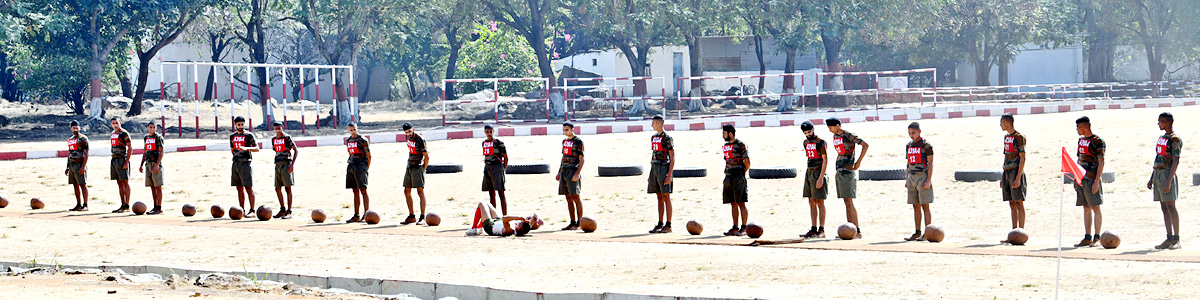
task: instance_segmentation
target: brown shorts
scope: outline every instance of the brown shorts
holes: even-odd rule
[[[158,172],[154,172],[155,167],[159,163],[151,162],[146,162],[144,167],[145,181],[145,187],[162,187],[164,182],[163,177],[163,171],[160,165]]]
[[[366,163],[350,163],[347,165],[346,180],[346,189],[366,189],[368,181],[368,167]]]
[[[559,177],[559,195],[579,195],[581,191],[581,186],[582,178],[578,181],[573,181],[572,179],[579,170],[576,168],[560,168]]]
[[[78,171],[83,167],[81,163],[69,163],[67,168],[69,173],[67,175],[69,184],[78,185],[86,185],[86,168],[82,174]]]
[[[668,194],[673,192],[673,183],[665,183],[666,177],[670,167],[669,165],[661,164],[652,164],[648,179],[647,193],[657,194],[660,193]]]

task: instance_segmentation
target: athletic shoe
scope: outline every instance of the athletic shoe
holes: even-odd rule
[[[421,215],[416,223],[416,225],[425,225],[424,218],[425,220],[425,215]]]
[[[148,215],[155,215],[162,214],[162,211],[158,209],[154,209],[146,213]]]
[[[735,226],[728,231],[724,233],[723,234],[723,235],[728,236],[738,236],[739,234],[738,228]]]
[[[480,234],[478,228],[471,228],[466,231],[466,236],[476,236]]]
[[[862,235],[859,231],[859,233],[856,233],[856,235],[855,239],[862,239]]]
[[[662,226],[657,233],[663,234],[667,233],[671,233],[672,231],[671,227],[667,226]]]
[[[810,229],[808,232],[801,236],[802,237],[806,239],[810,239],[815,237],[817,233],[816,229]]]
[[[81,207],[80,205],[77,205],[71,209],[67,210],[70,211],[79,211]]]
[[[924,241],[924,239],[923,234],[919,232],[915,232],[914,234],[907,238],[905,238],[905,241]]]
[[[292,218],[292,214],[291,210],[287,210],[285,214],[280,218],[283,219],[290,219]]]
[[[574,228],[575,224],[576,223],[572,222],[568,224],[568,225],[561,229],[562,231],[566,231],[575,230]]]
[[[1157,245],[1153,248],[1156,249],[1161,250],[1169,248],[1175,244],[1173,240],[1169,238],[1168,239],[1164,241],[1159,245]]]
[[[89,210],[87,206],[85,205],[81,207],[76,211],[78,211],[82,212],[87,211]]]
[[[1090,236],[1083,238],[1079,243],[1078,243],[1073,246],[1076,247],[1086,247],[1093,246],[1099,243],[1095,243]]]
[[[287,210],[281,207],[279,211],[273,218],[278,219],[280,219],[287,215]]]
[[[112,213],[124,213],[128,211],[129,207],[128,205],[122,205],[117,209],[112,211]]]
[[[661,225],[656,225],[653,229],[648,232],[651,233],[660,233],[660,230],[664,227]]]
[[[346,221],[346,223],[354,223],[361,222],[361,219],[359,215],[357,214],[355,214],[352,218]]]
[[[824,238],[826,237],[824,231],[822,230],[818,230],[815,236],[813,237],[818,238]]]
[[[1176,240],[1167,248],[1171,250],[1176,250],[1181,249],[1181,245],[1180,241]]]
[[[407,218],[400,224],[402,225],[406,225],[411,224],[416,222],[416,218],[415,215],[411,214],[407,216]]]

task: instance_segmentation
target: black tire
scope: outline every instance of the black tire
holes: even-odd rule
[[[707,169],[699,167],[678,167],[673,170],[672,178],[689,178],[706,177],[707,173]]]
[[[905,180],[906,176],[907,170],[903,168],[893,168],[891,169],[862,169],[858,170],[858,179],[861,180],[879,181],[898,180]]]
[[[1200,172],[1196,172],[1194,173],[1193,174],[1193,186],[1200,185]]]
[[[1111,183],[1116,181],[1115,172],[1107,171],[1102,174],[1102,183]],[[1064,178],[1063,184],[1069,183],[1073,183],[1073,180],[1070,174],[1067,174]],[[1194,181],[1195,183],[1195,178]]]
[[[988,181],[1000,181],[1003,176],[1003,170],[999,169],[976,169],[974,170],[963,170],[955,171],[954,178],[957,181],[967,182]]]
[[[776,166],[772,167],[754,167],[749,170],[748,174],[750,179],[780,179],[793,178],[797,177],[797,170],[798,169],[784,166]]]
[[[463,169],[461,164],[443,163],[432,163],[427,166],[426,171],[427,174],[456,173],[462,172]]]
[[[637,176],[643,174],[643,167],[639,165],[631,165],[623,164],[621,165],[603,165],[598,167],[598,176],[605,177],[628,176]]]
[[[547,174],[551,172],[550,165],[548,164],[509,164],[505,172],[507,174]]]

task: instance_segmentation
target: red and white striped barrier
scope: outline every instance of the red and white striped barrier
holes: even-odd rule
[[[443,79],[441,84],[442,96],[442,122],[443,126],[449,125],[466,124],[485,124],[543,122],[549,122],[550,116],[550,106],[549,99],[550,89],[549,80],[545,78],[470,78],[468,79]],[[493,108],[494,116],[493,120],[487,121],[452,121],[447,119],[447,105],[454,104],[473,104],[476,103],[495,103]],[[528,102],[546,102],[546,119],[508,120],[501,120],[499,117],[499,107],[501,103],[525,103]],[[493,99],[469,100],[447,100],[447,83],[486,83],[488,82],[492,83]],[[545,98],[533,99],[501,99],[499,96],[499,84],[503,82],[542,82]],[[453,94],[453,90],[449,93]]]
[[[562,86],[564,102],[568,109],[565,120],[587,122],[600,121],[629,120],[623,116],[624,112],[623,108],[625,101],[657,100],[666,101],[665,89],[666,85],[666,77],[641,76],[639,77],[613,77],[591,78],[562,78]],[[612,117],[592,118],[576,118],[577,111],[575,110],[577,102],[612,102]],[[634,88],[636,94],[636,85],[639,80],[645,85],[650,80],[660,80],[662,96],[649,96],[643,95],[625,96],[625,88]],[[605,89],[609,96],[601,98],[571,98],[569,91],[576,89]],[[571,82],[601,82],[595,85],[581,85],[571,86]],[[628,81],[630,84],[617,84],[622,81]],[[622,88],[618,94],[617,88]],[[604,82],[613,82],[605,85]]]

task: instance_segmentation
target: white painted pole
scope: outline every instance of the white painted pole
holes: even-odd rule
[[[332,106],[333,112],[335,128],[337,123],[339,123],[338,113],[339,105],[338,101],[341,100],[337,98],[336,82],[337,78],[337,68],[331,68],[331,92],[333,96],[333,108]]]

